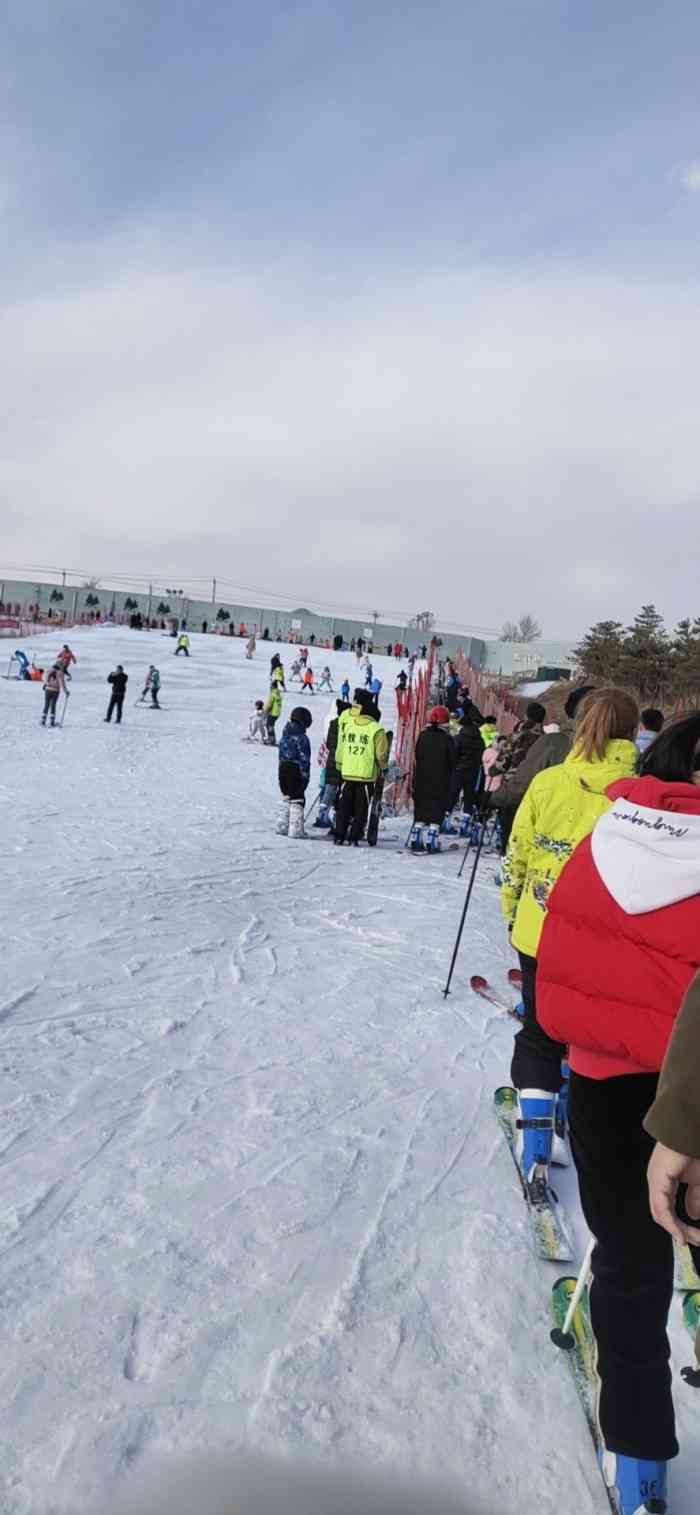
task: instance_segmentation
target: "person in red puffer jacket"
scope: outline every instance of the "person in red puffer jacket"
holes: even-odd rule
[[[642,759],[639,776],[617,781],[606,791],[613,805],[576,849],[551,894],[538,956],[537,1021],[549,1036],[569,1044],[571,1073],[569,1100],[570,1136],[585,1217],[596,1242],[590,1300],[601,1384],[599,1416],[605,1448],[604,1473],[617,1492],[622,1515],[645,1507],[642,1487],[653,1487],[658,1509],[665,1509],[666,1462],[677,1454],[666,1326],[675,1276],[672,1238],[653,1221],[647,1200],[646,1170],[654,1146],[642,1123],[656,1095],[659,1072],[683,997],[700,964],[700,714],[667,727]],[[694,1248],[694,1264],[700,1268],[700,1248]]]

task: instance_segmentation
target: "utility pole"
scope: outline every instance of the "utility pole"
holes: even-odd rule
[[[216,578],[212,578],[212,605],[215,605],[216,601]]]
[[[62,570],[62,587],[65,588],[66,582],[66,569]]]
[[[153,594],[152,584],[149,583],[148,596],[148,602],[147,615],[149,622],[151,618],[152,593]]]

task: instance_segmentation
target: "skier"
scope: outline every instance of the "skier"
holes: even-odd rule
[[[394,686],[395,690],[403,694],[406,690],[408,681],[408,676],[405,670],[401,670],[398,674]]]
[[[372,663],[367,655],[360,666],[364,668],[365,680],[365,688],[369,689],[371,685],[373,674]]]
[[[458,703],[459,689],[459,680],[455,668],[449,659],[445,664],[445,703],[451,714],[456,708]]]
[[[382,682],[378,677],[373,676],[370,682],[369,687],[371,693],[375,701],[377,703],[383,686]]]
[[[343,702],[348,705],[350,704],[350,685],[349,680],[345,678],[341,686],[340,693],[340,697]]]
[[[349,840],[357,846],[366,825],[370,797],[368,790],[374,783],[379,773],[386,765],[389,749],[388,737],[379,721],[377,707],[368,690],[356,688],[353,705],[339,717],[336,762],[342,784],[337,806],[335,826],[335,845],[343,845],[349,830]]]
[[[160,676],[159,672],[154,665],[150,665],[139,701],[141,704],[150,692],[151,698],[151,708],[161,708],[158,701],[158,693],[160,686]]]
[[[279,747],[279,786],[283,797],[276,830],[278,835],[287,835],[296,839],[303,839],[306,834],[304,830],[304,800],[310,776],[311,751],[307,731],[312,723],[312,717],[307,708],[296,707],[285,727]]]
[[[56,708],[59,695],[66,692],[64,676],[63,662],[57,661],[49,671],[43,686],[44,694],[44,706],[41,721],[41,725],[45,727],[48,715],[50,727],[54,727],[56,723]]]
[[[251,660],[253,658],[256,648],[256,638],[254,633],[251,633],[246,644],[246,653],[245,655],[247,660]]]
[[[321,678],[319,684],[319,693],[324,689],[332,693],[334,692],[331,680],[331,673],[329,667],[325,666],[322,671]]]
[[[664,724],[664,716],[662,711],[654,708],[647,708],[641,712],[640,724],[636,739],[636,744],[640,753],[644,754],[663,728]]]
[[[282,695],[279,683],[274,683],[267,696],[263,707],[265,718],[265,733],[263,739],[266,745],[276,746],[276,735],[275,728],[277,720],[282,711]]]
[[[179,636],[174,655],[178,655],[183,651],[188,659],[190,655],[189,649],[190,645],[190,639],[187,632],[182,632]]]
[[[313,669],[311,667],[305,666],[302,684],[302,690],[313,695],[315,694]]]
[[[420,657],[423,662],[427,660],[427,644],[422,644],[420,651]]]
[[[308,651],[308,647],[302,646],[299,650],[299,659],[302,667],[306,669],[308,661],[309,652]]]
[[[275,684],[284,692],[286,692],[284,668],[281,661],[279,654],[274,654],[271,660],[270,667],[270,683],[272,688]]]
[[[120,663],[114,672],[109,675],[107,681],[111,687],[111,693],[106,715],[104,719],[106,723],[111,722],[112,713],[116,710],[116,724],[122,723],[122,709],[128,681],[128,676],[124,671],[123,667]]]
[[[561,1066],[566,1049],[546,1035],[537,1021],[535,991],[538,949],[550,892],[571,854],[610,806],[605,791],[616,779],[627,778],[635,772],[637,752],[632,739],[638,723],[638,709],[632,696],[615,687],[596,691],[585,704],[574,747],[563,764],[540,773],[530,786],[516,816],[509,846],[502,867],[501,904],[513,945],[518,952],[522,972],[523,1026],[516,1038],[511,1070],[512,1083],[519,1092],[518,1152],[524,1178],[534,1199],[548,1188],[548,1172],[552,1151],[555,1099],[563,1085]]]
[[[251,716],[249,722],[249,732],[247,740],[252,742],[259,741],[263,744],[267,743],[266,731],[267,731],[266,717],[263,700],[255,700],[254,712]],[[273,729],[273,739],[274,737],[274,727]]]
[[[700,965],[700,715],[694,714],[659,735],[641,762],[640,776],[621,779],[606,790],[611,806],[576,850],[551,895],[538,955],[537,1017],[553,1046],[568,1042],[570,1067],[569,1116],[572,1147],[585,1219],[596,1240],[589,1300],[600,1383],[598,1414],[603,1443],[602,1468],[608,1486],[615,1490],[621,1515],[665,1507],[667,1463],[677,1452],[666,1329],[675,1265],[670,1237],[654,1223],[647,1201],[647,1171],[653,1144],[642,1123],[657,1092],[658,1076],[681,1001]],[[554,1104],[544,1082],[539,1101],[540,1127]],[[700,1265],[700,1246],[693,1251]]]
[[[70,680],[71,676],[70,672],[70,668],[73,663],[77,663],[77,657],[70,648],[68,644],[64,644],[56,661],[61,663],[64,672],[64,676]]]
[[[319,813],[313,825],[319,828],[332,830],[335,819],[335,807],[341,780],[341,774],[338,768],[336,758],[340,718],[351,709],[350,703],[338,698],[336,702],[336,715],[330,722],[325,740],[324,784],[319,805]]]
[[[448,805],[448,810],[452,811],[461,797],[464,812],[473,810],[481,775],[481,764],[485,749],[480,730],[473,717],[470,706],[461,717],[455,743],[455,751],[456,759]]]
[[[450,713],[446,706],[435,706],[430,713],[429,724],[421,733],[416,744],[413,786],[414,816],[411,850],[415,852],[440,852],[440,827],[448,810],[454,778],[456,756],[454,743],[449,734]],[[428,829],[424,843],[423,837],[424,827]]]
[[[290,683],[296,681],[302,684],[302,667],[301,660],[298,656],[292,663],[290,675]]]

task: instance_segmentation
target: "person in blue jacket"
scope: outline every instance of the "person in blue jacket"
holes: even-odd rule
[[[305,837],[304,824],[304,799],[310,776],[311,750],[307,732],[312,723],[312,716],[307,708],[298,707],[292,711],[291,717],[284,729],[279,747],[279,783],[282,799],[276,831],[280,835],[286,835],[296,839]]]

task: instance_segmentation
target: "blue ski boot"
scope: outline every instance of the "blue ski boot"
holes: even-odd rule
[[[413,852],[422,852],[426,850],[423,840],[423,826],[419,824],[413,826],[413,831],[410,843],[410,850]]]
[[[620,1515],[645,1515],[649,1512],[662,1515],[667,1511],[667,1463],[633,1458],[628,1456],[604,1451],[601,1455],[601,1466],[605,1482],[615,1493]]]
[[[427,829],[426,846],[426,850],[430,853],[441,852],[441,846],[439,836],[440,834],[438,824],[430,824]]]
[[[314,827],[318,828],[327,829],[330,827],[331,823],[329,815],[329,807],[322,803],[319,806],[318,814],[313,823]]]
[[[570,1162],[567,1141],[567,1127],[569,1082],[569,1066],[566,1061],[562,1061],[562,1073],[564,1081],[556,1098],[554,1124],[554,1135],[552,1159],[555,1166],[568,1167]]]
[[[516,1124],[516,1155],[525,1181],[529,1189],[533,1191],[540,1185],[548,1186],[548,1171],[551,1160],[554,1130],[554,1118],[555,1096],[553,1092],[536,1089],[522,1089],[519,1094],[519,1114]]]

